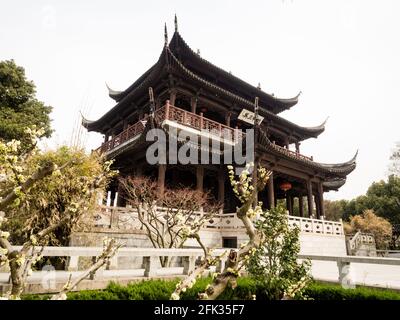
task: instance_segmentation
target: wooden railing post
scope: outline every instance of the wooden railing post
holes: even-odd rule
[[[184,111],[183,118],[183,124],[186,125],[187,123],[187,111]]]
[[[203,118],[203,114],[201,111],[200,116],[200,131],[202,131],[203,127],[203,120],[204,122]]]
[[[169,100],[166,101],[165,112],[165,120],[168,120],[169,118],[170,102]]]

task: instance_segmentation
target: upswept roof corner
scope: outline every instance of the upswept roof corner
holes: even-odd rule
[[[85,117],[82,113],[83,112],[79,111],[81,115],[82,118],[81,122],[82,126],[86,128],[87,130],[89,126],[89,125],[95,122],[96,121],[89,120],[86,118]]]
[[[352,167],[354,166],[354,169],[356,165],[356,161],[358,154],[358,149],[355,154],[351,159],[347,161],[342,163],[332,164],[320,164],[323,166],[327,168],[335,168]]]
[[[323,182],[323,188],[327,190],[327,191],[332,190],[336,190],[336,191],[346,183],[346,178],[341,179],[339,178],[335,179],[334,179],[326,181]]]
[[[328,122],[329,117],[327,117],[321,124],[313,127],[312,126],[306,127],[302,127],[304,128],[311,133],[313,133],[317,135],[313,137],[316,137],[321,134],[321,133],[325,131],[327,120]]]
[[[106,83],[108,82],[105,83],[109,93],[109,96],[112,98],[116,96],[117,96],[122,93],[122,91],[112,90],[114,89],[110,88],[108,84]]]

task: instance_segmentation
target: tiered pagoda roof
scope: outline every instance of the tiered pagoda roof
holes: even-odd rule
[[[275,97],[225,71],[202,58],[189,47],[176,28],[172,38],[168,45],[167,42],[157,62],[150,68],[130,86],[123,91],[117,91],[109,88],[109,96],[117,102],[115,106],[100,118],[96,121],[83,120],[83,125],[90,131],[102,131],[102,128],[107,125],[112,118],[127,108],[131,108],[128,103],[139,96],[146,94],[148,87],[155,85],[160,79],[164,78],[170,74],[174,74],[185,77],[212,91],[228,100],[252,111],[254,107],[254,97],[259,97],[260,115],[265,117],[267,121],[275,123],[286,128],[291,131],[293,136],[300,140],[304,140],[312,137],[315,138],[325,130],[325,121],[320,125],[312,127],[300,126],[277,115],[281,112],[288,109],[297,104],[300,93],[294,97],[285,99]]]
[[[250,111],[254,111],[254,98],[259,96],[259,114],[265,118],[265,122],[276,124],[287,129],[291,135],[300,141],[313,137],[315,138],[325,130],[325,122],[318,126],[308,127],[298,125],[281,117],[279,113],[292,107],[297,104],[300,93],[294,97],[285,99],[275,97],[225,71],[204,59],[190,48],[179,33],[175,21],[175,31],[170,42],[166,39],[164,47],[157,62],[124,91],[116,91],[109,88],[109,96],[116,101],[116,105],[96,121],[83,120],[82,124],[90,131],[104,132],[110,122],[128,109],[133,110],[138,106],[132,105],[132,101],[147,94],[148,88],[154,86],[162,80],[174,75],[190,81],[198,86],[212,92],[220,97]],[[347,175],[355,169],[357,153],[352,159],[344,163],[332,164],[319,163],[310,158],[306,157],[277,145],[270,140],[264,130],[260,129],[258,147],[262,150],[290,162],[294,162],[317,172],[325,177],[324,190],[337,190],[345,183]],[[107,157],[116,157],[126,151],[131,151],[144,143],[144,135],[150,127],[151,123],[147,122],[143,131],[135,142],[108,153]]]

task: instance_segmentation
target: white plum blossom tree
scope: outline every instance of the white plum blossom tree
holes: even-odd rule
[[[236,284],[237,277],[247,264],[251,256],[262,242],[262,235],[256,229],[253,222],[255,218],[262,213],[261,203],[254,204],[256,201],[258,192],[264,189],[271,173],[264,168],[258,168],[251,177],[250,170],[254,167],[254,163],[249,163],[236,180],[233,166],[228,166],[230,180],[234,192],[242,204],[236,211],[237,217],[242,221],[249,239],[248,243],[242,243],[240,250],[232,250],[228,253],[224,269],[221,273],[214,273],[212,283],[207,286],[204,292],[199,294],[199,298],[203,300],[215,300],[225,289],[229,285],[234,288]],[[211,250],[205,247],[198,236],[198,242],[204,249],[204,256],[199,266],[184,279],[177,284],[175,291],[171,294],[171,299],[175,300],[180,299],[181,293],[192,287],[198,278],[202,276],[206,270],[220,262],[227,253],[219,256],[214,256]]]
[[[67,148],[61,149],[60,154],[69,155],[69,160],[56,164],[56,153],[42,154],[37,147],[37,139],[43,134],[43,130],[27,129],[26,134],[32,138],[30,144],[21,151],[21,142],[14,140],[7,142],[0,141],[0,265],[9,265],[11,282],[11,291],[7,294],[7,298],[18,299],[23,292],[27,277],[31,274],[33,265],[41,258],[43,246],[54,236],[54,232],[68,226],[73,226],[77,224],[89,213],[90,203],[94,198],[98,191],[104,187],[115,172],[110,169],[110,163],[92,158],[97,156],[83,156],[75,159],[75,154]],[[23,230],[27,230],[23,239],[22,248],[18,250],[14,248],[10,241],[14,234],[7,230],[13,226],[9,223],[18,220],[22,221]],[[80,165],[90,158],[94,162],[99,161],[95,171],[84,171]],[[100,259],[105,260],[114,252],[115,243],[113,241],[110,248],[108,245]],[[79,188],[80,192],[72,193],[73,187]],[[91,271],[95,271],[100,262]],[[86,176],[83,172],[90,172]],[[42,216],[45,211],[46,216]]]

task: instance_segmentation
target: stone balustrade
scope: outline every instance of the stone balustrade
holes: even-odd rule
[[[97,275],[86,282],[86,286],[81,287],[77,289],[100,287],[91,285],[95,280],[102,281],[101,285],[105,287],[110,280],[117,281],[119,278],[135,280],[157,277],[162,277],[166,275],[175,277],[187,275],[195,268],[196,260],[203,255],[203,251],[199,249],[186,248],[180,249],[129,248],[120,248],[105,270],[99,270]],[[337,281],[343,284],[350,281],[349,276],[350,264],[364,265],[375,265],[400,267],[400,258],[392,258],[349,256],[298,255],[298,259],[303,260],[308,259],[312,261],[336,262],[338,273]],[[59,286],[66,282],[70,273],[74,275],[78,275],[79,258],[84,257],[95,257],[100,255],[103,249],[100,247],[44,247],[42,255],[45,257],[68,257],[69,262],[66,268],[68,272],[62,271],[55,271],[54,274],[59,275],[64,275],[64,277],[58,277]],[[117,260],[124,257],[134,257],[141,258],[143,262],[142,268],[134,270],[119,269]],[[43,291],[40,284],[43,277],[48,277],[48,273],[41,271],[36,271],[28,278],[29,288],[36,292],[50,292],[48,288]],[[166,257],[180,258],[179,262],[180,266],[168,268],[161,268],[159,262],[159,257]],[[0,286],[3,292],[8,285],[8,273],[4,272],[0,272]],[[209,272],[219,271],[223,269],[225,261],[222,261],[222,263],[216,267],[211,268]],[[232,250],[223,248],[214,250],[213,255],[219,255],[228,250]],[[398,273],[393,273],[395,279]],[[22,247],[13,247],[19,249]]]
[[[120,230],[137,230],[141,229],[141,224],[138,218],[136,209],[127,207],[115,207],[99,206],[98,214],[96,215],[97,219],[95,224],[99,227],[114,228]],[[342,222],[314,219],[288,215],[288,219],[289,225],[293,227],[295,226],[299,227],[301,232],[328,235],[344,235],[343,226]],[[206,222],[203,229],[207,230],[224,231],[228,231],[239,230],[244,231],[243,223],[236,217],[236,213],[217,214]],[[167,212],[167,208],[157,207],[157,210],[161,217]],[[202,215],[202,211],[195,211],[194,215]]]
[[[332,221],[321,219],[314,219],[295,216],[289,216],[288,217],[290,226],[295,226],[299,227],[301,232],[320,234],[333,235],[344,235],[343,225],[342,221],[336,222],[338,221]]]

